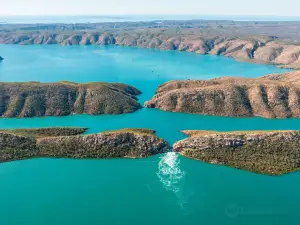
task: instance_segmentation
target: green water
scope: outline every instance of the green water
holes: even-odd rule
[[[299,224],[300,172],[278,177],[263,176],[222,166],[211,165],[184,158],[174,153],[169,153],[149,158],[136,160],[126,159],[94,160],[44,159],[34,159],[0,164],[0,213],[1,225],[30,225],[51,224],[68,225],[99,224],[110,225],[129,224],[133,225],[148,224],[205,224],[212,225],[223,224],[227,225],[262,224],[266,225]],[[206,79],[222,76],[235,76],[256,77],[270,73],[275,73],[284,71],[274,67],[247,63],[240,63],[228,58],[213,56],[203,56],[191,53],[119,47],[74,46],[70,47],[52,46],[30,46],[0,45],[0,53],[5,59],[0,65],[0,81],[37,81],[45,82],[67,80],[79,82],[100,81],[123,82],[134,85],[144,93],[139,98],[142,103],[151,98],[159,84],[172,79]],[[64,117],[55,117],[20,119],[0,119],[0,128],[67,126],[80,126],[90,128],[89,133],[129,127],[151,128],[156,130],[158,135],[172,143],[184,137],[179,131],[183,129],[232,130],[291,129],[300,129],[300,119],[284,119],[274,120],[259,118],[235,118],[193,115],[165,112],[155,109],[143,109],[131,114],[91,116],[87,115],[76,115]]]

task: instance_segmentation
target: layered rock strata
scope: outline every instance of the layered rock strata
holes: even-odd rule
[[[171,81],[161,85],[157,90],[156,95],[149,101],[145,103],[145,106],[151,108],[158,108],[167,111],[200,114],[223,116],[249,117],[256,116],[270,118],[286,118],[291,117],[300,118],[300,72],[296,71],[283,74],[278,74],[265,76],[260,78],[252,79],[236,77],[226,77],[209,80],[185,80]]]
[[[0,133],[0,162],[40,157],[71,158],[114,158],[119,157],[140,158],[170,151],[169,144],[156,136],[154,130],[140,129],[126,129],[115,131],[86,135],[79,135],[87,129],[77,128],[39,128],[41,129],[1,130]]]
[[[22,45],[43,44],[76,45],[107,45],[134,46],[144,48],[152,48],[164,50],[173,50],[193,52],[200,54],[220,55],[233,58],[242,61],[250,61],[258,63],[273,64],[289,68],[300,68],[300,46],[292,43],[283,42],[273,37],[267,37],[263,38],[248,36],[250,37],[240,37],[217,35],[202,34],[199,32],[186,30],[177,32],[173,29],[137,29],[126,31],[118,30],[92,32],[80,31],[72,31],[68,32],[54,31],[43,32],[37,31],[26,32],[22,31],[15,32],[15,31],[0,32],[0,43],[7,44],[18,44]]]
[[[141,93],[140,91],[133,87],[125,84],[117,83],[93,83],[81,84],[68,82],[52,83],[26,82],[24,83],[0,83],[0,117],[27,117],[50,116],[61,116],[73,114],[89,114],[93,115],[104,114],[120,114],[133,112],[141,108],[135,96]]]

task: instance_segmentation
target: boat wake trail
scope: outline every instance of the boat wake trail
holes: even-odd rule
[[[166,189],[175,192],[179,192],[180,188],[180,183],[184,177],[185,176],[185,172],[181,170],[179,166],[180,164],[180,159],[178,158],[178,154],[174,152],[168,152],[163,156],[159,162],[157,175],[160,180]]]

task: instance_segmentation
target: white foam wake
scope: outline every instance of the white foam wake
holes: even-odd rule
[[[160,161],[158,165],[158,170],[157,175],[160,180],[163,184],[166,189],[174,192],[178,192],[179,191],[179,187],[180,181],[184,178],[185,174],[185,172],[180,169],[179,164],[180,166],[180,161],[177,154],[174,152],[169,152],[163,156]]]

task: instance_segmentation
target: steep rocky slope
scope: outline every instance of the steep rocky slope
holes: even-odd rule
[[[46,116],[59,116],[68,115],[73,113],[80,114],[117,114],[133,112],[141,108],[135,96],[141,93],[140,91],[133,87],[125,84],[115,83],[96,83],[80,84],[68,82],[54,83],[47,83],[29,82],[27,83],[0,83],[0,117],[23,117]]]
[[[232,57],[238,60],[247,61],[251,61],[259,63],[269,63],[291,68],[300,68],[300,46],[295,44],[282,42],[274,37],[239,37],[217,34],[209,34],[208,30],[204,35],[200,30],[186,30],[182,31],[179,29],[158,29],[151,28],[147,29],[135,29],[131,30],[115,29],[108,31],[70,31],[66,32],[56,31],[49,32],[33,31],[12,31],[0,32],[0,43],[9,44],[31,45],[32,44],[49,44],[72,45],[110,45],[135,46],[145,48],[152,48],[166,50],[173,50],[193,52],[200,54],[222,55],[228,57]]]
[[[43,138],[38,140],[37,145],[39,150],[42,155],[57,157],[86,158],[101,158],[124,157],[136,158],[145,157],[169,151],[170,147],[168,143],[154,135],[153,130],[139,129],[126,129],[118,131],[106,132],[96,134],[77,136],[72,136]]]
[[[67,127],[57,127],[53,128],[37,128],[21,129],[23,128],[17,129],[4,129],[0,130],[0,132],[20,136],[37,138],[48,137],[66,136],[70,136],[82,134],[86,131],[87,131],[87,128]]]
[[[138,129],[127,129],[116,131],[87,135],[79,135],[87,129],[77,128],[41,128],[39,129],[3,130],[0,131],[0,162],[37,157],[79,158],[103,158],[126,157],[136,158],[147,157],[156,154],[168,152],[170,148],[169,144],[156,136],[154,130]]]
[[[234,77],[227,77],[209,80],[193,80],[171,81],[161,85],[157,90],[157,92],[153,99],[145,103],[145,106],[151,108],[159,108],[167,111],[226,116],[234,116],[247,117],[256,116],[270,118],[300,117],[300,72],[297,71],[278,75],[270,75],[255,79],[240,78]]]
[[[40,155],[37,145],[37,138],[46,137],[51,137],[55,136],[56,137],[62,135],[78,135],[83,133],[87,130],[84,128],[62,128],[56,127],[58,128],[49,128],[27,129],[20,129],[4,130],[0,130],[0,162],[15,160],[30,158],[41,156]]]
[[[267,131],[231,132],[220,132],[198,131],[182,131],[191,137],[177,142],[173,146],[174,151],[179,152],[184,156],[214,164],[222,164],[241,169],[252,171],[258,173],[273,175],[277,175],[300,170],[300,131]]]

